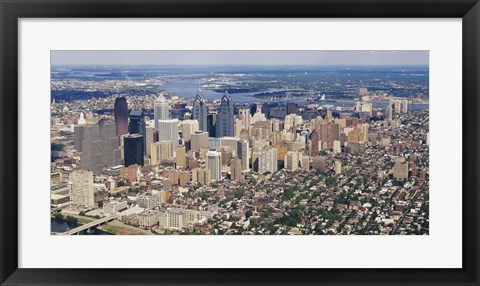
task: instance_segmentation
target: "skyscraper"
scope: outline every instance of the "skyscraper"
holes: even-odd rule
[[[300,153],[295,151],[288,151],[285,155],[284,159],[285,169],[292,170],[292,171],[298,169],[299,165],[300,157]]]
[[[238,141],[237,142],[237,154],[238,158],[240,158],[243,171],[244,170],[248,170],[249,168],[249,141],[247,140],[240,140]]]
[[[275,148],[271,148],[267,149],[261,150],[259,155],[258,162],[258,172],[261,174],[268,172],[273,173],[277,171],[278,169],[278,162],[277,149]]]
[[[131,134],[137,134],[142,135],[143,145],[143,149],[145,153],[146,151],[146,123],[145,123],[143,110],[132,110],[130,113],[130,122],[128,128],[128,133]]]
[[[90,207],[94,206],[94,197],[93,176],[93,172],[79,169],[71,173],[71,182],[72,184],[70,194],[71,201],[75,204],[80,205],[86,207]]]
[[[126,167],[130,166],[135,164],[143,166],[144,164],[144,153],[143,136],[138,134],[130,134],[124,137],[124,161]]]
[[[230,166],[230,177],[232,181],[242,181],[244,178],[242,170],[241,161],[239,158],[235,157],[231,159]]]
[[[177,145],[178,145],[179,137],[178,133],[179,129],[178,125],[179,123],[178,119],[169,119],[165,120],[158,120],[159,126],[158,124],[159,131],[158,129],[159,135],[159,140],[168,140],[172,142],[172,150],[175,154]]]
[[[207,148],[209,147],[209,140],[208,133],[206,132],[198,131],[191,135],[191,145],[190,143],[191,148],[189,148],[193,151],[200,151],[200,147]]]
[[[191,136],[194,132],[199,131],[199,124],[197,120],[185,120],[181,122],[182,137],[185,142],[186,140],[186,142],[191,140]]]
[[[234,116],[233,103],[229,94],[226,91],[223,97],[222,97],[220,106],[218,112],[217,116],[216,131],[216,137],[234,136]]]
[[[214,181],[222,179],[221,174],[221,153],[216,151],[208,151],[207,154],[207,169],[210,170],[211,174],[211,179]]]
[[[173,155],[172,145],[171,141],[167,141],[163,140],[151,144],[151,164],[154,165],[159,165],[162,161],[163,160],[171,158]]]
[[[216,137],[216,127],[217,117],[217,113],[213,112],[207,115],[207,126],[208,136],[211,137]]]
[[[169,112],[170,104],[162,94],[160,94],[156,99],[154,105],[154,115],[155,129],[158,130],[158,120],[162,120],[169,119]]]
[[[193,103],[193,119],[194,119],[198,120],[199,124],[199,130],[203,131],[207,131],[207,108],[203,94],[201,90],[199,89]]]
[[[114,108],[114,118],[116,125],[116,134],[120,136],[128,133],[128,109],[127,102],[125,97],[118,97],[115,99]]]
[[[90,125],[86,125],[82,127],[83,132],[75,133],[76,141],[81,141],[81,145],[80,168],[91,171],[95,174],[99,174],[106,167],[121,165],[121,151],[119,147],[120,142],[119,138],[116,134],[116,125],[112,123],[108,123],[101,120],[98,124]],[[77,136],[82,136],[82,138],[77,138]]]

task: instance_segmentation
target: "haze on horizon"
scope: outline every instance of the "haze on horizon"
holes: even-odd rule
[[[244,65],[261,66],[280,66],[284,65],[313,66],[323,65],[328,66],[429,66],[429,51],[422,50],[382,51],[300,51],[208,51],[84,51],[56,51],[51,51],[51,66],[86,65],[164,65],[174,66],[179,65],[188,66],[201,65],[208,66],[233,65],[240,66]]]

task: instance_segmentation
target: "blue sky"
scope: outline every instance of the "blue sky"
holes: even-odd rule
[[[429,51],[407,51],[400,51],[51,51],[51,65],[420,65],[424,66],[429,64]]]

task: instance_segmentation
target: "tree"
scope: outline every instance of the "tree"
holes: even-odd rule
[[[252,216],[253,212],[251,210],[247,210],[245,213],[246,218],[248,218]]]
[[[60,143],[51,143],[51,151],[62,151],[65,146],[64,144]]]

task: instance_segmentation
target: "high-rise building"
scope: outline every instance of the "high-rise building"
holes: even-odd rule
[[[205,186],[209,186],[211,182],[211,171],[210,169],[200,168],[196,168],[192,170],[192,181],[197,182]]]
[[[241,108],[239,111],[239,118],[242,122],[242,128],[246,130],[248,130],[250,125],[250,119],[251,115],[250,114],[250,110],[247,108]]]
[[[217,118],[217,114],[216,112],[212,112],[207,115],[207,129],[209,137],[216,137],[216,128]]]
[[[294,114],[290,114],[286,116],[285,115],[284,124],[284,130],[286,130],[288,131],[294,126],[300,125],[303,121],[302,117],[300,115]]]
[[[169,110],[170,108],[170,104],[162,94],[160,94],[156,99],[154,105],[154,114],[155,130],[158,130],[158,120],[165,120],[170,118]]]
[[[368,89],[365,87],[356,87],[356,94],[359,96],[364,96],[368,95]]]
[[[221,149],[220,150],[222,161],[222,167],[225,166],[229,166],[230,162],[233,157],[233,151],[231,147],[229,146],[223,146],[219,148]]]
[[[333,149],[334,153],[341,153],[341,142],[338,140],[334,140],[333,145]]]
[[[403,100],[402,103],[402,111],[403,113],[407,113],[408,111],[408,100]]]
[[[177,146],[176,149],[176,157],[175,155],[176,161],[176,168],[178,169],[185,168],[187,164],[186,161],[186,150],[185,146]]]
[[[269,149],[265,149],[261,150],[258,159],[258,172],[262,174],[268,172],[273,173],[277,171],[278,170],[278,166],[277,149],[275,148],[267,148]]]
[[[127,102],[125,97],[118,97],[115,99],[114,108],[114,118],[116,125],[116,133],[118,136],[123,135],[128,133],[128,109]]]
[[[116,134],[116,125],[112,123],[108,123],[101,121],[97,124],[83,126],[82,138],[79,138],[74,141],[81,141],[81,145],[80,168],[91,171],[95,174],[100,174],[105,167],[117,166],[121,164],[121,151],[119,147],[120,142],[119,138]],[[75,137],[80,136],[80,133],[75,133]]]
[[[234,136],[234,116],[233,103],[230,95],[226,91],[223,96],[218,110],[216,126],[216,137]]]
[[[391,106],[392,105],[389,105],[385,108],[384,113],[384,119],[388,121],[392,121],[393,119],[393,110]]]
[[[220,147],[228,146],[231,148],[232,152],[232,154],[234,157],[238,157],[237,152],[237,143],[240,139],[236,137],[223,137],[221,138],[220,139]]]
[[[80,169],[72,172],[70,177],[71,181],[70,199],[72,203],[86,207],[91,207],[95,205],[94,200],[93,172],[85,170]]]
[[[199,131],[198,131],[191,135],[190,150],[195,151],[200,151],[201,148],[208,148],[209,146],[209,137],[207,132]]]
[[[179,123],[178,119],[169,119],[165,120],[158,120],[159,126],[158,124],[159,140],[166,140],[171,141],[172,145],[172,148],[173,152],[176,152],[176,146],[178,145],[179,137],[178,133],[179,129],[178,125]]]
[[[319,124],[319,138],[324,146],[319,147],[323,150],[323,149],[328,148],[330,149],[333,148],[333,141],[338,140],[339,140],[340,136],[340,127],[338,123],[328,122],[323,122]]]
[[[335,161],[335,166],[334,164],[335,171],[335,175],[338,175],[342,173],[342,166],[340,161]]]
[[[191,140],[191,135],[196,132],[199,131],[199,122],[196,120],[185,120],[181,122],[182,137],[185,142],[187,142]]]
[[[400,158],[395,159],[395,164],[393,168],[393,174],[394,178],[401,180],[404,180],[408,178],[408,164],[405,159],[405,158],[400,157]]]
[[[240,159],[236,157],[235,157],[231,159],[230,166],[230,176],[232,181],[242,181],[244,178],[242,170],[242,164]]]
[[[214,181],[220,180],[222,178],[221,173],[221,153],[216,151],[208,151],[207,154],[207,169],[210,170],[211,174],[211,179]]]
[[[139,134],[130,134],[124,137],[124,156],[125,166],[127,167],[135,164],[143,166],[144,162],[143,136]]]
[[[322,156],[316,156],[312,158],[312,167],[316,170],[321,171],[325,171],[326,169],[326,158]]]
[[[201,90],[199,89],[197,93],[196,97],[193,103],[193,119],[194,119],[198,120],[199,124],[199,130],[203,131],[207,131],[207,108],[203,94]]]
[[[128,133],[131,134],[137,134],[142,135],[143,145],[143,149],[145,153],[146,151],[146,125],[144,117],[144,113],[143,110],[132,110],[130,113],[130,122],[128,128]]]
[[[162,160],[164,160],[172,158],[173,154],[172,145],[171,141],[163,140],[159,141],[151,144],[151,165],[157,165],[161,164]]]
[[[153,126],[147,126],[146,129],[146,155],[147,157],[151,157],[151,144],[157,141],[155,137],[156,133],[157,134]]]
[[[293,151],[288,151],[285,155],[284,159],[284,163],[285,169],[290,170],[295,170],[299,168],[300,154],[299,152]]]
[[[241,140],[237,141],[237,157],[241,160],[242,170],[248,170],[249,168],[249,158],[250,160],[249,153],[249,141],[247,140]]]

